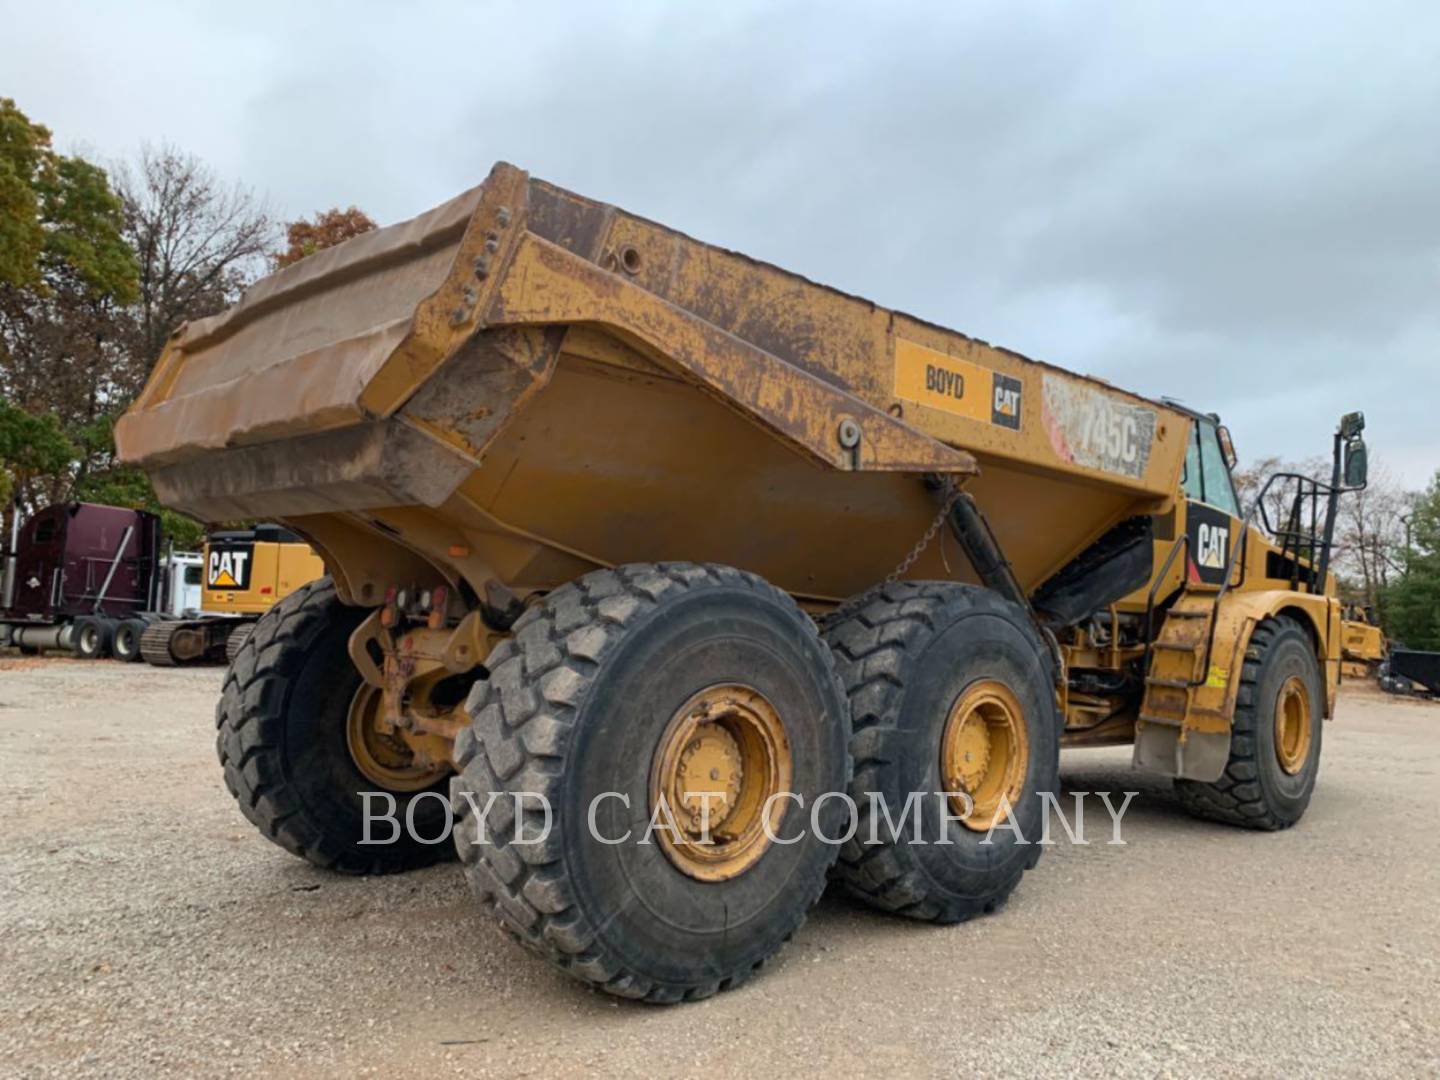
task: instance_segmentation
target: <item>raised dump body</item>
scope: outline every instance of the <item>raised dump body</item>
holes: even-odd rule
[[[116,436],[123,457],[146,468],[165,502],[207,520],[276,517],[315,545],[329,573],[265,613],[234,656],[218,712],[220,761],[241,809],[268,838],[317,864],[359,874],[403,870],[435,860],[447,824],[479,902],[520,939],[573,975],[618,994],[672,1002],[739,985],[797,928],[832,871],[862,900],[919,919],[949,923],[995,909],[1033,863],[1061,744],[1134,743],[1136,763],[1176,777],[1180,801],[1198,815],[1269,830],[1293,824],[1308,805],[1339,666],[1339,615],[1327,566],[1339,479],[1364,480],[1358,415],[1337,432],[1335,483],[1298,478],[1287,523],[1266,540],[1235,500],[1227,435],[1213,417],[1154,402],[850,296],[500,166],[478,187],[423,215],[309,257],[259,283],[228,313],[181,328]]]
[[[177,332],[138,406],[121,421],[116,438],[126,459],[146,466],[165,502],[208,520],[282,516],[326,548],[351,529],[419,551],[447,575],[480,589],[493,576],[520,592],[550,588],[590,567],[684,556],[750,568],[795,595],[836,601],[871,585],[896,565],[935,517],[934,501],[914,479],[920,472],[959,475],[982,506],[1023,585],[1033,588],[1120,519],[1155,508],[1175,492],[1189,421],[1168,407],[883,308],[547,184],[500,164],[482,185],[423,215],[312,256],[256,285],[234,309]],[[937,546],[911,570],[914,577],[949,577]]]

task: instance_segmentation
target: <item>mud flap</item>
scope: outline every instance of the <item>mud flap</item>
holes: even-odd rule
[[[1229,760],[1230,748],[1230,732],[1203,732],[1192,729],[1182,734],[1182,727],[1151,723],[1138,724],[1132,760],[1134,768],[1179,778],[1208,782],[1216,781],[1223,773]]]

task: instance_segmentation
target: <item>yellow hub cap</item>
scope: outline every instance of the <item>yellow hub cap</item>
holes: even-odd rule
[[[965,689],[952,707],[943,732],[940,755],[941,776],[950,791],[970,796],[970,807],[961,794],[950,798],[953,813],[963,817],[963,824],[974,831],[987,831],[995,824],[1007,804],[1014,807],[1023,792],[1028,763],[1028,738],[1023,711],[1011,690],[996,680],[980,680]]]
[[[390,791],[404,793],[423,790],[433,785],[448,771],[448,765],[443,762],[433,765],[417,765],[414,753],[399,732],[384,733],[375,725],[382,707],[382,691],[367,683],[362,683],[352,699],[348,712],[346,730],[347,745],[355,765],[367,779]]]
[[[1312,739],[1311,719],[1312,715],[1309,691],[1303,679],[1292,675],[1283,684],[1277,698],[1274,717],[1276,754],[1281,767],[1287,774],[1294,775],[1300,772],[1307,760]]]
[[[755,864],[769,847],[766,824],[773,836],[790,801],[771,797],[789,789],[793,770],[790,748],[778,713],[758,691],[739,685],[722,685],[702,691],[686,702],[670,720],[658,746],[651,771],[650,810],[656,836],[667,857],[679,870],[701,881],[723,881],[737,876]]]

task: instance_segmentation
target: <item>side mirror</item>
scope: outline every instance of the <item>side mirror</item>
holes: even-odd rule
[[[1221,425],[1217,427],[1217,436],[1227,468],[1233,471],[1238,463],[1238,459],[1228,427]]]
[[[1368,476],[1367,450],[1364,441],[1357,436],[1345,445],[1343,471],[1345,487],[1353,489],[1365,488]]]

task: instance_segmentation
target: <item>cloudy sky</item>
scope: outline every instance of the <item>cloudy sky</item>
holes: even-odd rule
[[[905,311],[1151,395],[1171,395],[1226,417],[1243,458],[1324,454],[1339,413],[1364,408],[1372,453],[1410,484],[1421,485],[1440,465],[1440,12],[1433,2],[1101,3],[623,3],[147,3],[78,5],[0,0],[0,91],[54,131],[60,148],[112,160],[146,142],[171,141],[266,195],[282,218],[353,202],[384,223],[410,216],[477,182],[500,157],[564,185]]]

